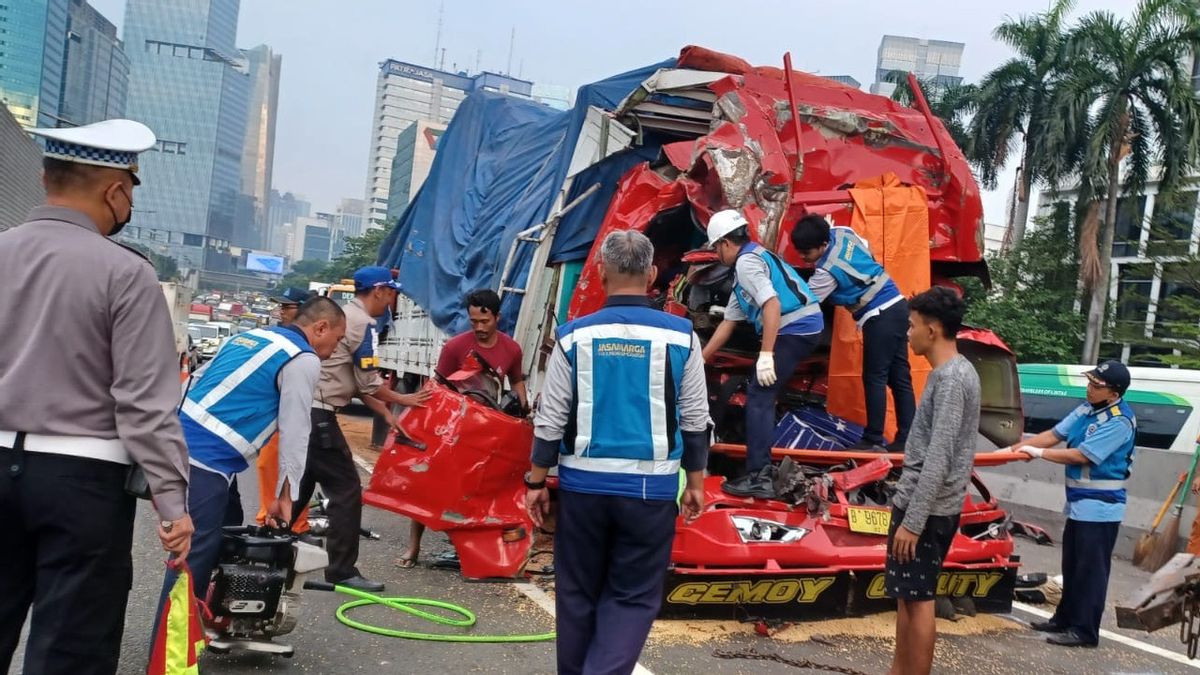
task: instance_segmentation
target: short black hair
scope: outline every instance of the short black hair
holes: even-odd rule
[[[468,309],[474,307],[489,312],[494,316],[498,316],[500,312],[501,302],[500,298],[496,292],[490,289],[477,289],[467,294],[465,302]]]
[[[801,218],[795,225],[791,233],[791,242],[797,251],[804,252],[818,248],[829,243],[830,239],[830,226],[825,217],[815,214],[810,214]]]
[[[732,244],[740,246],[748,243],[750,239],[747,227],[744,226],[730,232],[721,238],[728,240]]]
[[[949,339],[955,339],[963,324],[963,319],[965,312],[965,304],[957,292],[949,288],[941,286],[936,286],[913,297],[909,302],[910,310],[918,313],[927,320],[937,321],[942,327],[943,336]]]
[[[89,165],[64,160],[52,157],[43,157],[43,164],[44,181],[48,190],[52,192],[59,193],[84,187],[96,180],[98,172]]]
[[[333,300],[324,296],[315,296],[302,303],[299,307],[295,322],[300,325],[309,325],[322,320],[328,320],[333,325],[345,319],[344,310]]]

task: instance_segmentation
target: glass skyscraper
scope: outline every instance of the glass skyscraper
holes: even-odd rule
[[[896,87],[894,83],[886,81],[888,74],[895,71],[900,73],[913,72],[923,81],[932,83],[934,87],[943,88],[960,85],[962,78],[958,75],[965,44],[940,40],[929,40],[911,37],[885,35],[881,41],[877,57],[876,82],[871,85],[870,93],[891,96]]]
[[[237,257],[229,251],[241,186],[241,165],[245,135],[250,81],[248,63],[235,45],[240,0],[127,0],[124,28],[125,42],[131,66],[130,90],[127,115],[148,125],[160,139],[154,151],[141,154],[140,173],[143,183],[137,194],[134,218],[123,237],[175,258],[182,267],[227,272],[235,270]]]
[[[66,65],[63,80],[60,113],[64,125],[81,125],[124,116],[128,89],[129,60],[117,35],[117,27],[84,0],[70,0],[68,31],[66,43]]]
[[[59,127],[60,109],[64,73],[65,48],[68,20],[68,0],[0,0],[0,99],[22,126]]]

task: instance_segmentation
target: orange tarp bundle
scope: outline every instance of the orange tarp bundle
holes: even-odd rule
[[[873,256],[885,269],[907,298],[930,288],[929,211],[927,198],[923,187],[903,185],[893,173],[858,183],[850,190],[853,205],[851,228],[869,244]],[[827,407],[829,412],[861,425],[866,424],[866,410],[862,379],[863,352],[862,336],[848,309],[837,307],[835,315],[829,367]],[[931,367],[925,359],[915,357],[910,351],[909,355],[914,391],[918,400]],[[893,439],[897,430],[890,390],[888,394],[888,414],[884,434],[889,439]]]

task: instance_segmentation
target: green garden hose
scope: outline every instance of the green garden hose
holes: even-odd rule
[[[336,617],[342,624],[354,629],[382,636],[416,640],[465,643],[508,643],[533,642],[554,640],[556,636],[554,632],[520,635],[492,635],[432,633],[385,628],[356,620],[349,615],[352,610],[371,605],[379,605],[418,617],[437,624],[459,628],[468,628],[476,625],[476,615],[467,608],[447,602],[428,599],[407,597],[383,597],[345,586],[313,581],[309,581],[304,584],[305,589],[318,590],[330,590],[357,598],[338,607]],[[427,612],[417,607],[429,607],[444,610],[462,618]]]

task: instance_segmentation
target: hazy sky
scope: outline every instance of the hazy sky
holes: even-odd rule
[[[446,70],[463,69],[503,71],[508,67],[511,30],[516,27],[511,72],[533,82],[575,86],[673,56],[687,43],[734,53],[757,65],[779,65],[784,52],[791,50],[796,68],[824,74],[850,74],[866,86],[871,82],[881,35],[890,34],[965,42],[962,75],[972,82],[1012,54],[991,37],[992,28],[1006,16],[1045,10],[1048,0],[934,0],[831,2],[739,0],[734,2],[664,0],[631,5],[573,0],[431,0],[420,3],[377,0],[242,0],[238,37],[242,48],[266,43],[283,56],[273,182],[275,190],[303,193],[318,210],[331,211],[341,197],[363,198],[378,63],[389,57],[428,66],[433,63],[440,5],[444,7],[441,36]],[[1100,8],[1128,16],[1135,0],[1077,0],[1075,17]],[[995,194],[984,195],[987,222],[1003,222],[1004,201],[1011,184],[1011,176]],[[125,0],[90,0],[91,4],[120,26],[123,20]]]

